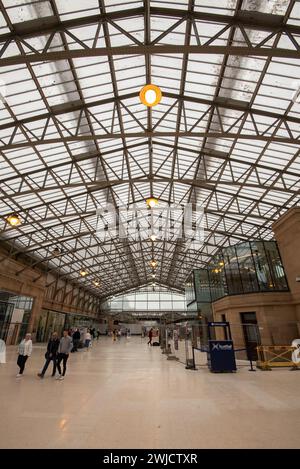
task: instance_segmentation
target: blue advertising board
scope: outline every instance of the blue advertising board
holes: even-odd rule
[[[236,371],[236,364],[235,359],[234,348],[232,340],[209,340],[208,343],[209,347],[209,351],[207,352],[208,364],[210,371],[215,372],[232,372]]]

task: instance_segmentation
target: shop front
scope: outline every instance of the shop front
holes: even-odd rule
[[[64,330],[70,330],[76,328],[84,328],[95,327],[95,323],[94,319],[87,316],[69,313],[65,313],[49,310],[42,310],[39,318],[38,323],[36,339],[37,342],[47,342],[53,332],[57,332],[60,336]]]
[[[0,339],[5,341],[6,345],[14,345],[19,343],[24,337],[27,331],[33,306],[33,298],[30,297],[20,296],[4,291],[0,291]]]

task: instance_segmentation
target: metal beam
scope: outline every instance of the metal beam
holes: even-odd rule
[[[281,137],[251,134],[236,132],[235,133],[222,131],[216,132],[179,131],[153,132],[146,131],[144,132],[130,132],[107,134],[88,135],[72,136],[48,139],[33,140],[29,142],[25,141],[21,143],[12,144],[8,144],[0,146],[0,151],[10,150],[27,147],[36,147],[42,145],[52,145],[57,143],[61,143],[96,140],[106,140],[132,138],[143,138],[152,137],[156,138],[163,137],[188,137],[196,139],[201,138],[232,139],[254,140],[261,141],[282,143],[299,145],[300,141],[300,137],[295,138],[291,137]]]
[[[211,177],[206,179],[202,178],[191,179],[181,178],[161,177],[157,176],[150,179],[142,177],[138,178],[115,180],[95,182],[87,182],[85,186],[92,189],[92,191],[97,189],[100,190],[107,188],[125,184],[134,183],[150,182],[154,183],[163,182],[167,182],[178,183],[193,186],[195,186],[211,190],[217,186],[227,186],[238,187],[242,186],[246,188],[250,188],[267,190],[268,189],[297,195],[300,193],[299,189],[290,189],[270,184],[257,184],[242,180],[224,180]],[[83,183],[69,183],[71,184],[56,185],[47,187],[21,191],[9,195],[12,197],[27,196],[27,195],[45,192],[78,188],[79,187],[83,187]]]
[[[52,117],[92,108],[113,103],[124,101],[128,99],[135,98],[138,100],[138,92],[132,92],[116,96],[114,96],[100,100],[92,101],[86,103],[79,100],[75,102],[69,102],[61,106],[55,106],[51,107],[51,112],[36,115],[26,118],[0,125],[0,131],[18,126],[25,126],[30,123],[38,121],[44,122],[43,126],[47,125],[48,120]],[[177,100],[206,105],[206,106],[224,109],[234,110],[242,112],[248,112],[254,116],[258,115],[276,120],[278,119],[282,119],[286,122],[300,123],[300,118],[293,116],[289,116],[252,107],[251,103],[237,101],[232,99],[222,99],[216,98],[212,100],[201,98],[199,97],[173,93],[167,91],[163,91],[163,96]]]
[[[215,23],[222,25],[238,26],[242,25],[244,28],[264,31],[277,32],[279,31],[300,34],[300,27],[296,25],[290,24],[285,25],[282,21],[282,16],[278,15],[264,14],[260,12],[250,11],[243,11],[238,15],[234,16],[202,12],[198,11],[189,12],[183,9],[175,9],[150,6],[150,15],[157,17],[178,18],[189,18],[197,21]],[[144,15],[144,7],[127,9],[106,13],[75,18],[64,21],[60,21],[54,16],[46,17],[20,23],[14,23],[15,32],[7,33],[0,35],[0,43],[4,43],[7,41],[18,40],[33,37],[43,36],[71,29],[83,27],[108,21],[120,20],[128,18],[132,18]]]
[[[105,48],[81,49],[71,49],[67,51],[63,51],[34,53],[22,56],[13,56],[0,59],[0,67],[5,67],[10,66],[48,61],[57,61],[90,57],[99,57],[103,56],[108,57],[130,55],[129,56],[151,54],[175,55],[182,54],[203,54],[222,55],[264,57],[272,57],[296,59],[300,59],[300,51],[294,49],[272,48],[259,48],[251,46],[246,47],[226,46],[200,45],[147,45],[137,46],[124,46]]]
[[[73,112],[109,104],[120,100],[124,100],[132,98],[137,97],[138,93],[136,92],[127,93],[117,96],[119,97],[113,96],[107,98],[86,103],[80,100],[68,102],[62,105],[50,107],[51,112],[41,114],[37,114],[33,116],[26,118],[18,120],[17,123],[19,126],[24,125],[37,121],[46,121],[51,117],[65,114]],[[12,122],[0,125],[0,130],[8,129],[15,126],[17,122]]]

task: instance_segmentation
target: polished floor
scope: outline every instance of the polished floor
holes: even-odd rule
[[[212,374],[205,368],[195,371],[185,370],[184,365],[166,359],[159,347],[147,347],[146,340],[138,337],[123,338],[114,343],[110,338],[104,337],[89,350],[71,354],[65,381],[58,381],[50,377],[50,369],[42,381],[36,376],[44,361],[45,346],[36,345],[26,367],[24,375],[21,379],[16,379],[16,347],[9,347],[6,365],[0,364],[0,448],[242,448],[300,448],[300,401],[299,397],[300,371],[281,370],[249,372],[247,366],[240,369],[237,374]]]

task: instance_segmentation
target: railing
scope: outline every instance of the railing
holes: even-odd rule
[[[294,370],[300,369],[300,364],[293,354],[297,348],[293,342],[291,345],[261,345],[260,332],[264,333],[268,326],[260,327],[255,324],[249,324],[237,323],[230,325],[233,338],[234,350],[237,368],[239,369],[247,367],[251,371],[255,371],[255,365],[262,370],[269,370],[275,367],[289,367]],[[208,366],[207,357],[208,351],[205,340],[206,335],[205,326],[200,325],[180,324],[174,324],[163,325],[163,331],[161,345],[163,353],[170,359],[176,360],[185,365],[186,369],[193,370]],[[285,324],[285,333],[289,333],[290,337],[297,337],[298,323],[292,323],[290,324]],[[221,329],[216,332],[216,340],[228,340],[226,332]],[[268,327],[274,338],[278,332],[275,328]],[[243,334],[249,338],[249,342],[243,341]],[[282,334],[282,327],[280,331]]]
[[[270,370],[274,367],[285,367],[300,368],[300,363],[293,362],[292,358],[292,354],[295,350],[295,347],[283,345],[276,345],[274,346],[258,346],[257,349],[258,354],[257,367],[263,370]]]

